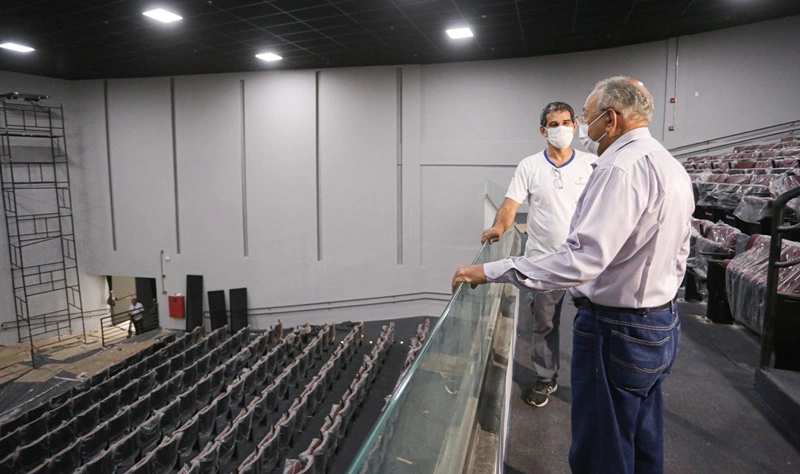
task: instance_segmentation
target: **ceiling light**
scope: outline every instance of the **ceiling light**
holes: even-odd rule
[[[157,9],[144,12],[143,15],[147,16],[156,20],[166,23],[170,23],[176,21],[184,19],[180,16],[171,12],[161,9]]]
[[[282,57],[276,54],[269,52],[270,53],[265,53],[257,54],[256,57],[262,60],[270,62],[274,61],[278,61],[283,59]]]
[[[449,29],[445,32],[453,39],[459,39],[472,37],[474,36],[470,28],[466,28]]]
[[[10,42],[5,42],[7,43],[0,44],[0,48],[2,48],[18,52],[26,53],[34,51],[34,48]]]

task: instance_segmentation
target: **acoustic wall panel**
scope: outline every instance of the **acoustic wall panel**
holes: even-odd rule
[[[203,314],[203,275],[187,275],[186,294],[186,331],[190,331],[197,327],[203,326],[202,314]]]
[[[208,298],[210,317],[211,329],[212,331],[221,327],[227,324],[225,292],[224,290],[208,291]]]
[[[248,325],[248,318],[247,313],[248,309],[247,300],[247,288],[230,289],[230,302],[231,324],[230,328],[231,334]]]

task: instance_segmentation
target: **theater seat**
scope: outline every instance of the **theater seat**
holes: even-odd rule
[[[156,448],[152,454],[152,465],[154,473],[163,473],[170,472],[178,465],[179,455],[179,447],[182,437],[182,432],[179,431],[170,437],[161,442]]]

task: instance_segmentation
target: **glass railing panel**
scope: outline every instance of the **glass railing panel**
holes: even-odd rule
[[[481,285],[474,289],[462,284],[433,328],[415,361],[404,375],[398,388],[390,399],[350,468],[349,472],[407,472],[453,473],[463,471],[474,428],[487,367],[491,362],[492,343],[504,285]],[[512,228],[501,241],[492,245],[484,245],[473,263],[479,264],[501,259],[509,255],[514,248],[518,248],[518,233]]]
[[[507,189],[503,187],[492,181],[487,180],[485,184],[485,190],[486,196],[492,203],[496,209],[500,208],[504,202]]]

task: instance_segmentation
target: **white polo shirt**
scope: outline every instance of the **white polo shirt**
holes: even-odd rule
[[[527,199],[529,207],[527,219],[527,241],[525,255],[529,257],[555,252],[567,239],[570,223],[580,197],[592,172],[592,164],[598,158],[594,155],[575,150],[570,160],[560,167],[556,167],[549,158],[546,149],[524,159],[517,167],[506,196],[521,204]]]

